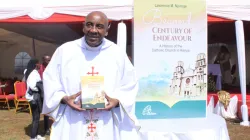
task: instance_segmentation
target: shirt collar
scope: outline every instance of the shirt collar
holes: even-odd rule
[[[100,45],[96,47],[92,47],[88,45],[85,39],[85,37],[83,37],[82,40],[83,45],[81,45],[85,48],[87,49],[85,50],[94,51],[100,51],[101,50],[103,45],[105,41],[103,38],[101,45],[100,43]]]

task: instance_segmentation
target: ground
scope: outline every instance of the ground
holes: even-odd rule
[[[31,125],[31,119],[32,121],[31,115],[25,112],[20,112],[16,114],[15,113],[15,112],[12,108],[10,111],[1,109],[0,112],[0,132],[1,132],[0,136],[0,140],[27,140],[31,137],[29,137]],[[239,125],[239,121],[233,120],[228,120],[227,123],[229,133],[230,137],[231,140],[250,140],[250,127],[244,127]],[[40,127],[40,133],[44,132],[43,131],[43,116],[41,116]],[[47,135],[47,140],[49,140],[49,138]]]
[[[230,139],[231,140],[250,140],[250,127],[239,126],[241,125],[239,123],[241,122],[238,120],[228,120],[227,123],[229,133]]]
[[[0,112],[0,132],[1,132],[0,136],[0,140],[26,140],[30,139],[29,134],[30,136],[30,132],[32,116],[29,113],[25,112],[19,112],[16,114],[13,108],[10,111],[1,109]],[[43,132],[43,117],[41,114],[40,129],[40,134],[44,133]],[[46,140],[49,140],[49,137],[46,137]]]

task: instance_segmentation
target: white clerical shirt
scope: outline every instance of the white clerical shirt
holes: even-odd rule
[[[102,44],[97,47],[91,47],[87,45],[84,36],[83,38],[73,41],[65,43],[56,50],[48,66],[43,74],[44,94],[43,114],[49,114],[55,121],[52,126],[51,136],[51,140],[127,140],[131,139],[135,140],[138,139],[138,129],[139,127],[138,122],[135,116],[135,101],[138,89],[138,82],[136,77],[134,68],[123,49],[107,39],[103,39]],[[99,73],[98,74],[104,77],[104,90],[109,97],[119,99],[119,107],[114,108],[110,111],[103,111],[99,110],[78,112],[72,109],[68,106],[60,103],[62,98],[67,95],[68,96],[75,94],[81,90],[80,81],[80,77],[85,75],[92,70],[94,66],[94,71]]]

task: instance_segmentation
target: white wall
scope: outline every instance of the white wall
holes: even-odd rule
[[[0,29],[0,76],[3,77],[8,77],[12,78],[16,76],[21,80],[23,75],[17,74],[15,74],[14,70],[15,56],[20,52],[26,52],[32,57],[34,57],[32,45],[32,38],[29,38],[25,36],[15,33]],[[57,47],[57,45],[39,41],[35,39],[36,53],[36,58],[41,59],[44,54],[52,55]]]

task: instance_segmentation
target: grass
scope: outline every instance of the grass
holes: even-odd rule
[[[0,112],[0,130],[1,134],[0,136],[0,140],[26,140],[30,139],[30,134],[32,117],[29,113],[25,112],[20,112],[16,114],[15,113],[14,109],[9,110],[11,111],[1,109]],[[40,126],[39,130],[39,134],[43,134],[43,117],[41,114]],[[49,139],[48,135],[45,139]]]
[[[26,140],[30,139],[29,134],[30,136],[31,120],[32,120],[31,115],[30,115],[26,112],[20,112],[16,114],[14,110],[12,108],[10,111],[2,109],[0,111],[0,132],[1,132],[0,136],[0,140]],[[231,140],[250,140],[250,127],[244,127],[239,125],[240,120],[227,120],[227,124],[230,137]],[[41,116],[40,126],[39,133],[42,134],[43,132],[43,116]],[[46,139],[49,140],[49,136],[46,136]]]
[[[240,120],[227,120],[227,126],[230,138],[230,140],[250,140],[250,127],[240,126]]]

